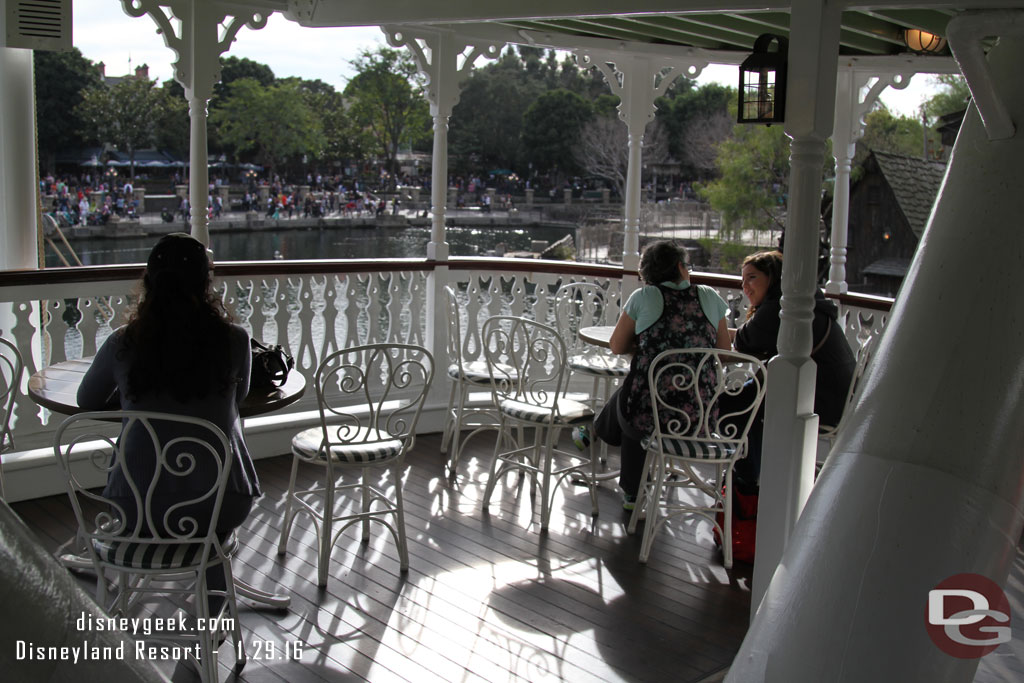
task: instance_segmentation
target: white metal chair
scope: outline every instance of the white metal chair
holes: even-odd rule
[[[459,460],[466,441],[481,431],[498,428],[499,420],[490,386],[490,379],[486,360],[464,361],[464,341],[462,333],[460,308],[455,291],[450,286],[444,287],[448,328],[447,349],[448,365],[447,374],[452,383],[448,403],[441,448],[441,452],[449,454],[448,463],[449,475],[454,478]],[[463,438],[460,433],[467,428],[473,430]],[[512,370],[506,366],[505,371],[510,374]]]
[[[19,388],[24,368],[21,356],[14,344],[5,338],[0,336],[0,499],[5,499],[2,463],[2,454],[14,450],[14,441],[11,426],[14,404],[19,394]]]
[[[818,438],[828,446],[823,452],[819,449],[818,458],[815,469],[820,470],[831,451],[838,436],[847,423],[853,407],[862,387],[862,380],[865,375],[867,367],[873,356],[880,335],[872,335],[859,344],[856,355],[856,363],[846,397],[842,414],[836,425],[823,424],[819,426]]]
[[[246,661],[235,596],[231,560],[237,544],[233,533],[222,539],[216,529],[232,461],[228,439],[216,425],[200,418],[154,412],[115,411],[81,413],[67,418],[55,432],[54,453],[62,471],[85,548],[98,577],[97,602],[114,615],[127,616],[144,601],[155,596],[180,595],[177,606],[190,609],[197,624],[219,624],[226,610],[237,655],[235,671],[240,671]],[[217,650],[227,632],[220,628],[197,628],[186,632],[160,631],[146,638],[199,645],[201,678],[205,681],[217,681]],[[114,498],[91,489],[81,467],[108,473],[119,469],[124,473],[131,496]],[[212,590],[207,582],[207,569],[222,568],[225,588]],[[117,438],[95,420],[122,420],[122,431]],[[114,573],[117,590],[113,600],[108,603],[107,571]],[[223,608],[211,614],[209,598],[222,599]]]
[[[362,527],[362,542],[368,542],[370,521],[379,522],[390,531],[398,548],[401,572],[408,571],[408,560],[401,481],[405,454],[414,446],[416,426],[434,371],[432,354],[420,346],[403,344],[369,344],[335,352],[327,356],[318,367],[314,378],[320,415],[320,425],[297,434],[292,441],[293,460],[278,551],[284,555],[295,515],[302,511],[312,518],[318,541],[318,585],[326,586],[331,550],[347,527],[360,523]],[[327,472],[323,484],[304,490],[297,489],[296,477],[300,462],[324,468]],[[385,470],[391,474],[393,496],[371,482],[370,469]],[[359,495],[338,497],[348,491]]]
[[[485,321],[483,328],[483,347],[500,416],[500,428],[483,501],[486,510],[495,486],[507,472],[516,470],[529,474],[533,486],[541,476],[541,531],[548,528],[555,488],[566,477],[577,474],[589,488],[594,516],[598,511],[595,487],[595,468],[590,445],[589,455],[556,449],[560,429],[590,422],[594,416],[594,410],[585,403],[565,396],[568,374],[567,349],[560,335],[551,327],[528,319],[509,316],[494,316]],[[513,429],[521,430],[534,427],[534,443],[526,444],[512,434]],[[556,468],[555,455],[568,462]]]
[[[605,289],[596,283],[584,282],[563,284],[557,291],[555,297],[555,318],[557,327],[565,342],[569,353],[568,364],[572,375],[593,379],[589,404],[596,412],[609,399],[614,381],[627,377],[630,366],[628,357],[612,353],[607,349],[585,342],[579,337],[579,330],[584,327],[612,325],[616,323]],[[600,442],[602,463],[606,459],[607,444]],[[617,476],[614,472],[601,475],[602,479]]]
[[[764,396],[766,371],[764,365],[755,358],[731,351],[699,349],[668,349],[654,358],[647,374],[652,401],[654,430],[648,442],[646,464],[647,480],[641,487],[628,529],[633,534],[641,515],[646,517],[640,556],[641,563],[647,561],[655,534],[669,518],[682,514],[697,514],[711,520],[723,538],[724,565],[732,567],[732,473],[735,462],[747,454],[747,434]],[[724,513],[724,529],[715,521],[718,512]],[[673,496],[673,491],[693,489],[687,494]]]

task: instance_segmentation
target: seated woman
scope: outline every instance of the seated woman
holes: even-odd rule
[[[141,286],[141,297],[127,324],[117,330],[104,342],[81,383],[77,396],[81,408],[103,410],[116,390],[122,409],[161,412],[203,418],[219,426],[230,441],[232,460],[228,484],[215,528],[223,538],[244,522],[261,491],[255,470],[243,439],[238,407],[248,392],[251,358],[249,336],[243,328],[230,322],[230,316],[212,289],[212,274],[206,247],[188,234],[176,233],[163,236],[151,251]],[[152,517],[159,521],[175,503],[196,498],[210,489],[215,473],[199,471],[188,477],[161,478],[152,503]],[[154,470],[149,436],[134,430],[122,436],[131,476],[143,488],[152,478]],[[125,473],[118,466],[109,473],[104,495],[119,505],[130,518],[135,514],[136,504]],[[211,589],[224,589],[226,580],[220,567],[212,567],[207,579]],[[193,505],[188,514],[208,523],[213,510]],[[136,519],[127,519],[130,530]],[[173,434],[160,434],[164,441]]]
[[[780,327],[781,285],[783,254],[777,251],[752,253],[744,260],[741,272],[743,292],[750,303],[746,320],[735,332],[734,345],[737,351],[765,359],[777,355],[777,339]],[[826,299],[820,289],[816,290],[812,334],[812,357],[817,367],[814,409],[823,424],[835,425],[841,417],[856,362],[837,318],[838,312],[834,303]],[[749,453],[747,458],[736,463],[735,472],[738,487],[747,491],[756,489],[760,471],[764,404],[748,435]]]
[[[617,354],[633,353],[630,373],[595,420],[595,434],[610,445],[621,446],[620,485],[623,493],[625,510],[633,509],[643,473],[646,453],[640,443],[653,431],[653,416],[646,372],[652,360],[662,351],[673,348],[731,348],[725,317],[727,303],[712,289],[701,285],[691,286],[683,250],[671,241],[659,241],[646,246],[641,257],[639,271],[645,285],[631,294],[624,307],[610,340],[610,349]]]

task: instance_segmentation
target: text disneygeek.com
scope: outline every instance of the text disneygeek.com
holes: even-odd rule
[[[136,637],[136,641],[115,646],[95,646],[87,636],[79,644],[49,645],[23,640],[15,640],[15,659],[19,661],[69,661],[74,662],[133,659],[140,660],[175,660],[187,657],[200,658],[200,646],[199,642],[176,645],[154,644],[146,639],[151,636],[154,640],[193,635],[206,629],[212,633],[231,632],[235,626],[234,618],[187,619],[183,612],[171,617],[154,617],[138,618],[98,616],[82,612],[75,622],[75,628],[79,633],[119,631]],[[300,659],[303,647],[299,642],[277,644],[263,639],[247,644],[237,643],[235,649],[240,656],[244,648],[251,659]]]

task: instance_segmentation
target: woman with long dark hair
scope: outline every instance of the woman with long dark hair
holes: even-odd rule
[[[84,409],[104,409],[116,390],[121,409],[161,412],[203,418],[217,425],[229,439],[231,464],[228,484],[216,526],[218,534],[226,535],[243,523],[261,489],[243,437],[238,407],[248,392],[251,356],[248,332],[232,322],[219,297],[213,292],[211,263],[205,245],[185,233],[162,236],[149,255],[138,302],[126,325],[115,330],[101,347],[78,389],[78,403]],[[161,477],[151,503],[152,518],[174,525],[174,517],[164,520],[164,513],[183,501],[209,490],[216,473],[199,470],[187,477]],[[154,458],[149,437],[140,431],[121,435],[132,479],[143,486],[153,478]],[[133,515],[137,507],[125,473],[117,466],[109,473],[104,495],[118,503],[127,515]],[[209,520],[212,512],[199,505],[188,508],[191,515]],[[219,579],[210,573],[211,587],[224,581],[222,572]],[[160,434],[162,442],[179,434]],[[135,520],[127,520],[131,529]]]

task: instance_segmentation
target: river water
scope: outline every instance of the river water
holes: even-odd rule
[[[218,261],[286,259],[348,259],[425,257],[430,234],[429,228],[413,227],[331,227],[322,228],[225,232],[211,232],[211,247]],[[552,243],[572,232],[571,228],[542,227],[536,226],[523,228],[493,227],[448,227],[446,233],[452,256],[484,255],[504,243],[506,251],[530,250],[531,241],[540,240]],[[84,265],[144,263],[157,236],[137,237],[72,239],[71,244]],[[46,267],[54,267],[62,265],[50,248],[46,248]]]

